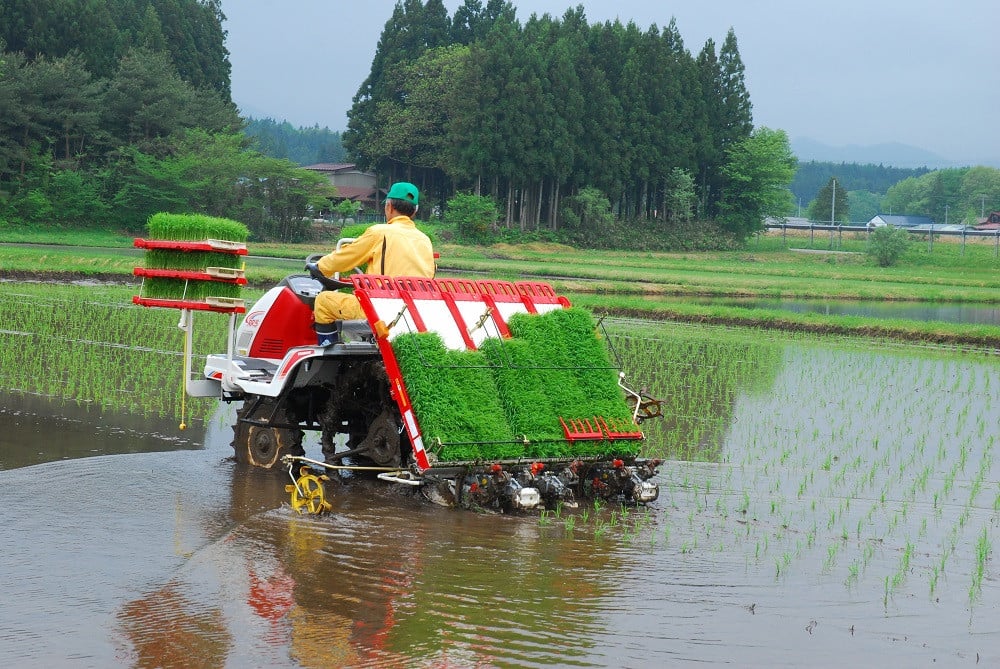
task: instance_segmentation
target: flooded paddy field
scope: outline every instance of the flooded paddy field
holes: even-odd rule
[[[131,307],[127,290],[5,289],[0,300],[0,489],[5,595],[0,606],[0,661],[4,666],[545,667],[777,666],[996,665],[1000,658],[995,542],[1000,534],[1000,471],[994,463],[999,415],[1000,359],[991,353],[957,352],[858,340],[830,340],[686,325],[608,322],[608,338],[633,381],[666,400],[663,420],[645,423],[648,456],[662,457],[659,500],[642,509],[592,505],[532,516],[490,516],[435,507],[410,494],[360,480],[336,483],[329,516],[299,516],[288,507],[284,477],[240,468],[229,459],[234,405],[185,404],[187,430],[180,430],[180,342],[175,313]],[[215,351],[208,339],[195,342],[199,352]]]

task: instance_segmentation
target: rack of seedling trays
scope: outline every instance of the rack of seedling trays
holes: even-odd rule
[[[194,310],[230,314],[230,331],[234,328],[236,314],[245,313],[245,303],[240,297],[241,289],[246,283],[244,272],[244,258],[247,254],[246,243],[249,233],[245,225],[233,220],[205,215],[159,213],[150,217],[147,226],[150,238],[135,238],[134,246],[145,250],[144,266],[134,268],[133,275],[142,278],[139,294],[133,297],[133,302],[139,306],[177,309],[182,312],[178,327],[185,332],[185,387],[189,394],[201,394],[197,386],[205,382],[193,380],[191,373],[192,315]]]
[[[133,274],[143,279],[139,294],[133,298],[134,303],[144,306],[227,313],[241,313],[245,311],[244,301],[239,298],[241,287],[246,284],[243,258],[247,252],[245,242],[249,232],[244,225],[232,220],[207,216],[159,213],[151,217],[148,224],[150,239],[136,238],[133,246],[145,250],[144,267],[135,268]]]

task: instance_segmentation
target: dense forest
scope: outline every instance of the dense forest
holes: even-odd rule
[[[760,223],[750,191],[784,189],[780,204],[786,211],[792,204],[787,188],[794,163],[783,132],[753,137],[752,107],[735,34],[731,29],[719,48],[710,38],[695,56],[685,46],[674,20],[662,28],[612,22],[589,25],[581,7],[567,10],[561,18],[534,15],[521,25],[511,4],[500,0],[466,0],[450,18],[441,0],[402,0],[385,25],[370,72],[355,96],[343,144],[360,166],[391,178],[417,182],[431,202],[443,202],[459,190],[487,195],[500,203],[504,223],[524,230],[559,229],[563,200],[593,188],[608,198],[617,219],[673,221],[716,219],[738,234],[752,231]],[[750,174],[751,166],[733,162],[738,156],[762,167],[762,173]]]
[[[0,5],[0,39],[8,52],[19,53],[29,62],[42,58],[56,59],[79,54],[78,64],[95,80],[112,80],[120,69],[121,60],[133,49],[139,47],[165,54],[179,77],[197,89],[205,88],[218,92],[226,102],[230,97],[230,69],[222,25],[221,0],[65,0],[4,0]]]
[[[333,193],[325,177],[251,150],[230,95],[230,67],[219,0],[4,0],[0,10],[0,223],[62,226],[99,225],[140,233],[152,212],[196,211],[244,221],[258,238],[295,239],[303,237],[305,216],[325,204]]]
[[[521,25],[512,4],[503,0],[465,0],[450,17],[441,0],[400,0],[385,25],[367,78],[356,93],[344,135],[324,128],[293,128],[286,121],[241,119],[230,97],[230,69],[220,0],[3,0],[0,4],[0,225],[100,225],[138,232],[156,211],[195,211],[243,220],[257,239],[301,240],[314,213],[328,206],[335,192],[322,175],[299,168],[305,163],[350,161],[377,172],[381,182],[410,179],[424,190],[422,216],[439,215],[482,240],[541,237],[581,244],[653,248],[672,235],[684,245],[696,229],[737,240],[761,230],[764,217],[807,211],[839,220],[863,220],[880,211],[927,215],[939,221],[967,221],[1000,207],[1000,171],[981,167],[931,172],[870,165],[796,164],[784,131],[755,126],[735,33],[731,29],[719,47],[710,38],[695,55],[684,46],[676,22],[645,28],[619,21],[590,24],[579,6],[558,17],[534,15]]]
[[[798,202],[807,203],[814,199],[819,191],[827,185],[831,177],[835,177],[842,188],[848,191],[865,191],[881,195],[885,194],[891,186],[909,177],[917,177],[928,172],[927,168],[908,169],[869,164],[823,162],[817,161],[799,162],[795,176],[789,188]]]
[[[340,133],[318,126],[297,128],[285,120],[280,122],[270,118],[263,119],[247,118],[243,133],[253,139],[252,146],[265,155],[275,158],[286,159],[303,166],[321,163],[344,163],[347,159]]]
[[[976,224],[978,219],[994,211],[1000,211],[1000,170],[991,167],[977,166],[978,167],[945,169],[906,178],[889,188],[881,203],[883,212],[888,213],[920,215],[930,217],[937,223],[965,224],[970,225]]]
[[[301,239],[311,217],[336,194],[322,176],[294,164],[337,160],[343,147],[360,166],[375,169],[383,182],[403,178],[417,182],[424,192],[422,216],[445,212],[453,196],[474,193],[490,200],[507,231],[557,233],[568,221],[573,242],[586,243],[599,232],[607,245],[634,236],[638,225],[653,223],[646,232],[693,219],[717,219],[737,239],[760,229],[764,216],[787,209],[794,161],[784,132],[754,126],[735,34],[731,30],[719,49],[710,39],[695,57],[683,45],[676,24],[643,30],[631,23],[589,24],[579,7],[556,20],[547,15],[519,25],[510,2],[465,0],[451,18],[440,0],[400,0],[387,22],[368,76],[355,98],[344,138],[319,128],[290,131],[283,122],[241,120],[230,97],[230,73],[221,0],[5,0],[0,13],[0,224],[108,225],[137,232],[156,211],[196,211],[243,220],[258,239]]]

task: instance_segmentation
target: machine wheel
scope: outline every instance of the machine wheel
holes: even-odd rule
[[[308,467],[303,467],[300,471],[300,476],[293,485],[286,485],[285,490],[291,494],[291,506],[300,514],[306,512],[313,515],[317,515],[331,510],[332,505],[325,500],[324,486],[323,482],[329,480],[327,476],[311,473]]]
[[[234,428],[233,447],[236,461],[265,469],[272,469],[280,466],[281,458],[286,454],[303,455],[302,441],[303,431],[296,429],[271,427],[249,424],[243,420],[272,422],[278,424],[287,424],[290,420],[284,407],[277,404],[273,398],[260,398],[248,397],[237,415],[237,422]]]
[[[384,466],[400,466],[401,461],[400,452],[400,429],[393,416],[393,411],[386,409],[372,422],[364,439],[358,446],[361,455],[368,458],[377,465]]]

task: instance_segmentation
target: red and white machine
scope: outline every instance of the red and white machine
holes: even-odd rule
[[[208,355],[202,378],[193,378],[189,358],[186,390],[190,396],[216,396],[225,401],[241,401],[233,444],[236,461],[263,468],[292,468],[303,465],[334,471],[374,472],[381,480],[416,487],[436,502],[496,510],[523,509],[574,503],[579,498],[593,496],[642,503],[657,499],[659,489],[651,480],[660,461],[635,458],[577,458],[475,462],[439,462],[426,448],[391,341],[401,333],[436,331],[448,348],[474,350],[488,337],[510,337],[506,322],[516,313],[541,313],[570,306],[545,283],[493,281],[450,278],[434,279],[353,274],[349,282],[336,280],[333,285],[351,286],[364,311],[365,320],[338,322],[338,342],[326,347],[317,346],[312,314],[313,300],[324,287],[315,277],[304,274],[288,276],[250,307],[238,328],[231,312],[227,353]],[[659,415],[659,403],[621,386],[634,407],[636,422]],[[323,459],[306,457],[302,443],[305,429],[319,431]],[[191,353],[192,314],[186,311],[179,326],[186,331],[186,352]],[[607,438],[600,429],[588,437],[569,425],[566,438]],[[641,431],[614,437],[643,439]]]

